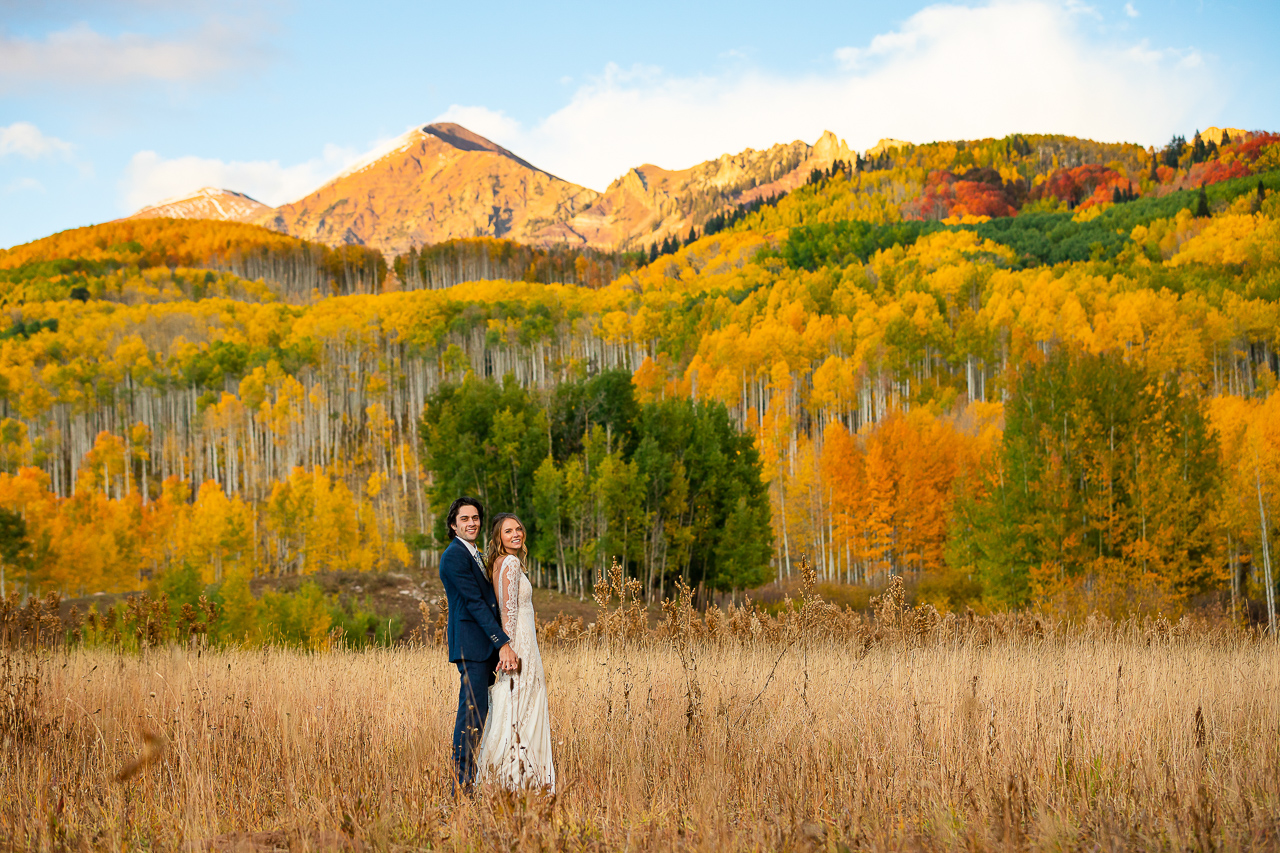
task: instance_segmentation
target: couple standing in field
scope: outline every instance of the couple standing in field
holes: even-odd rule
[[[484,521],[484,509],[477,499],[461,496],[451,504],[447,517],[450,543],[441,556],[439,573],[447,594],[448,612],[447,632],[450,661],[457,665],[461,681],[453,741],[453,754],[459,787],[467,791],[475,782],[496,781],[508,788],[544,788],[554,792],[555,782],[546,686],[536,634],[531,585],[524,571],[527,552],[524,527],[515,515],[501,512],[493,518],[483,556],[476,543]]]

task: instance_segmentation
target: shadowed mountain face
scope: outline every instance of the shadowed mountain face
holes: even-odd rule
[[[678,171],[647,164],[630,170],[601,193],[551,175],[499,145],[454,123],[439,123],[415,128],[396,141],[389,151],[344,172],[304,198],[273,210],[237,193],[208,189],[140,211],[134,217],[170,216],[251,221],[297,237],[333,245],[364,244],[393,257],[411,249],[454,239],[483,236],[505,238],[532,245],[564,244],[607,250],[641,249],[668,236],[682,236],[715,213],[762,196],[786,192],[804,183],[813,168],[824,168],[837,159],[853,160],[854,152],[828,132],[814,147],[798,141],[760,151],[750,149]]]

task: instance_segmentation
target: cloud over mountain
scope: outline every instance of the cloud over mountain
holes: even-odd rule
[[[1204,114],[1216,84],[1213,61],[1195,51],[1153,50],[1145,42],[1098,37],[1095,18],[1074,4],[1042,0],[998,1],[979,6],[937,4],[916,12],[897,29],[835,52],[825,69],[798,77],[741,68],[718,75],[676,76],[655,68],[607,66],[599,77],[578,89],[567,104],[534,124],[524,125],[501,112],[474,105],[454,105],[438,118],[466,124],[569,180],[598,189],[634,163],[648,161],[676,169],[746,146],[763,147],[779,139],[814,139],[827,127],[864,149],[885,135],[918,140],[994,137],[1013,132],[1065,132],[1102,139],[1158,143]]]
[[[140,151],[132,157],[121,183],[123,205],[130,211],[206,186],[232,187],[274,207],[302,197],[360,158],[360,152],[327,144],[319,156],[297,164],[285,165],[276,160],[230,161],[192,156],[166,158],[153,151]]]

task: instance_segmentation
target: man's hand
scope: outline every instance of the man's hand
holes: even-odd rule
[[[513,672],[518,672],[520,668],[520,660],[509,642],[501,648],[499,654],[500,659],[498,668],[502,671]]]

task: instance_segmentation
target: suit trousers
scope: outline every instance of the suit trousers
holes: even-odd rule
[[[484,661],[457,661],[460,678],[460,687],[453,742],[453,755],[457,773],[457,781],[464,789],[473,783],[477,770],[475,759],[489,710],[489,689],[494,682],[499,657],[496,653]]]

